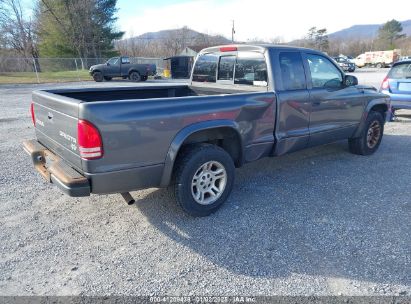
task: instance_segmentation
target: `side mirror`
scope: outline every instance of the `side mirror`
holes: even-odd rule
[[[346,87],[351,86],[353,86],[358,85],[358,81],[357,77],[350,75],[345,75],[344,80],[344,84]]]
[[[107,66],[111,66],[110,65],[107,61],[106,64]]]

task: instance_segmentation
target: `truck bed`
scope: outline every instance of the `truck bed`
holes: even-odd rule
[[[113,88],[99,88],[73,89],[53,90],[47,91],[49,92],[58,95],[79,100],[83,102],[103,101],[124,100],[152,99],[157,98],[166,98],[179,97],[198,96],[219,95],[255,91],[266,91],[266,88],[253,87],[251,91],[250,88],[232,88],[213,86],[215,87],[200,87],[185,85],[178,85],[166,86],[162,86],[150,86]]]

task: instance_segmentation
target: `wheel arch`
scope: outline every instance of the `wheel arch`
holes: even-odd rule
[[[131,68],[128,70],[128,74],[129,76],[132,72],[136,72],[141,76],[140,70],[139,72],[136,68]]]
[[[203,143],[211,143],[221,147],[232,157],[236,167],[240,167],[243,163],[243,155],[244,148],[241,136],[236,122],[228,120],[220,120],[216,121],[209,121],[201,122],[190,125],[179,131],[173,139],[171,143],[165,159],[164,168],[161,180],[161,186],[164,187],[168,186],[171,180],[175,162],[180,152],[182,147],[190,144]]]
[[[378,98],[369,102],[366,107],[363,114],[360,124],[355,133],[352,137],[356,137],[360,136],[362,131],[364,128],[368,115],[369,112],[374,111],[380,112],[382,114],[384,121],[386,120],[388,111],[389,111],[389,103],[386,98]]]

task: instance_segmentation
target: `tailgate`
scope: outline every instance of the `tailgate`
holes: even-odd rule
[[[78,149],[77,138],[78,106],[81,101],[45,91],[37,91],[33,93],[33,105],[36,124],[35,125],[36,134],[38,141],[50,150],[81,170],[81,160]]]

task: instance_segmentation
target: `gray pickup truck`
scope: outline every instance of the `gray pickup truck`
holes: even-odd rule
[[[92,193],[98,194],[121,193],[128,203],[134,202],[129,191],[152,187],[172,187],[177,201],[186,212],[194,216],[206,216],[218,209],[228,197],[233,187],[235,168],[267,156],[273,157],[314,146],[347,139],[350,151],[355,154],[370,155],[376,151],[382,139],[385,119],[390,109],[390,99],[372,88],[360,86],[354,76],[346,75],[335,62],[323,53],[308,49],[283,46],[261,45],[236,45],[206,48],[196,58],[189,85],[165,84],[160,83],[136,87],[44,90],[34,92],[31,110],[37,139],[24,142],[24,148],[31,156],[36,168],[46,180],[53,183],[69,196],[88,196]]]
[[[100,64],[91,66],[89,70],[90,74],[96,82],[100,82],[104,80],[108,81],[115,77],[120,77],[124,79],[129,79],[136,82],[142,81],[146,81],[148,78],[148,76],[154,76],[156,73],[156,64],[145,64],[131,63],[130,58],[125,56],[120,57],[115,57],[111,58],[104,64]]]

